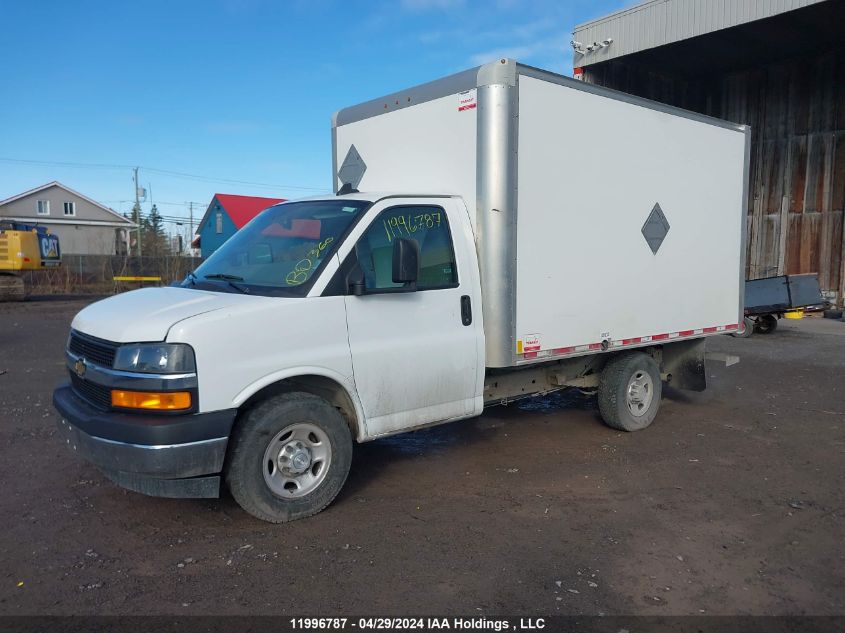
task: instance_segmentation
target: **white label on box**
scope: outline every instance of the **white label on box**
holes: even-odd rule
[[[531,334],[523,336],[523,352],[536,352],[541,350],[540,336],[538,334]]]
[[[474,109],[477,107],[476,89],[470,89],[472,90],[465,91],[458,94],[458,112],[462,111]]]

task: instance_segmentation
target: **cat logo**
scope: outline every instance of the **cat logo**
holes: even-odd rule
[[[79,358],[74,365],[74,370],[77,376],[81,378],[86,374],[87,367],[83,358]]]
[[[59,244],[57,236],[48,235],[40,238],[40,247],[42,258],[45,259],[55,260],[60,258]]]

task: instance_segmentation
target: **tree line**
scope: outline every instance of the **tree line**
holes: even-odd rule
[[[164,230],[163,220],[155,204],[153,204],[150,213],[145,216],[140,213],[140,208],[136,205],[131,212],[130,219],[140,226],[141,246],[141,252],[143,256],[155,257],[174,254],[171,242]],[[138,230],[133,230],[130,237],[131,251],[134,255],[138,253]]]

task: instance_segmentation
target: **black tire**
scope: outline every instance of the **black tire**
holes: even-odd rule
[[[823,315],[824,318],[833,319],[843,319],[843,310],[839,309],[830,309],[828,310],[824,310]]]
[[[749,317],[745,317],[743,321],[745,327],[743,332],[738,332],[730,335],[737,338],[749,338],[752,334],[756,325],[754,320]]]
[[[604,367],[599,380],[598,399],[600,414],[607,425],[615,429],[630,432],[644,429],[652,423],[658,411],[662,394],[662,385],[658,366],[652,357],[642,352],[632,352],[615,356]],[[635,415],[629,407],[629,386],[634,376],[646,374],[650,379],[651,398],[648,405],[639,415]]]
[[[225,474],[226,483],[233,497],[245,511],[259,519],[273,523],[282,523],[311,516],[321,511],[331,503],[343,486],[350,470],[353,449],[351,432],[345,420],[337,410],[323,399],[308,393],[294,392],[272,397],[249,410],[239,422],[231,439]],[[316,426],[328,439],[331,455],[324,478],[314,490],[298,498],[283,498],[272,491],[264,475],[266,453],[274,439],[287,428],[304,424]]]
[[[771,314],[766,314],[758,317],[754,327],[754,331],[761,334],[769,334],[776,330],[778,325],[778,320],[776,316]]]

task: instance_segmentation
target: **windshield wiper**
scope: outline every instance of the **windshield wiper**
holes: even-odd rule
[[[197,276],[191,271],[189,271],[186,276],[186,279],[190,281],[191,285],[196,285]]]
[[[209,279],[219,279],[235,281],[244,281],[244,278],[240,276],[222,273],[216,273],[204,275],[204,278]]]
[[[242,293],[249,294],[249,288],[235,283],[235,281],[244,281],[244,278],[236,275],[221,273],[214,273],[212,274],[204,275],[204,279],[219,280],[227,281],[228,285]]]

